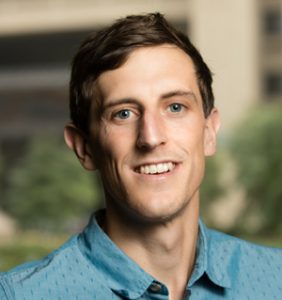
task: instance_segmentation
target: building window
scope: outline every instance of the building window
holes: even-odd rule
[[[277,72],[270,72],[265,75],[264,80],[264,93],[266,97],[275,98],[280,96],[281,98],[282,94],[282,72],[280,71]]]
[[[264,32],[268,35],[278,35],[282,34],[282,17],[281,10],[279,9],[275,10],[269,10],[265,12],[264,17]]]

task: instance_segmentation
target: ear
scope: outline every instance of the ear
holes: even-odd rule
[[[94,165],[93,157],[91,152],[91,148],[89,144],[88,140],[83,132],[79,129],[71,122],[66,125],[64,131],[64,135],[65,141],[68,147],[72,150],[73,150],[80,162],[83,167],[88,170],[95,170],[96,168],[95,163]]]
[[[220,127],[220,118],[218,110],[215,108],[213,108],[209,115],[206,119],[206,124],[204,136],[204,152],[206,156],[211,156],[215,154],[216,150],[216,144],[217,134]]]

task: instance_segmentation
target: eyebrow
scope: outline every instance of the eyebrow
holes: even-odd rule
[[[138,101],[132,98],[123,98],[115,101],[111,101],[103,106],[103,109],[104,111],[108,109],[109,108],[120,105],[125,104],[132,104],[139,105]]]
[[[195,94],[194,93],[190,91],[176,90],[175,91],[171,91],[162,95],[161,94],[161,99],[165,99],[170,98],[176,96],[184,96],[188,98],[192,98],[195,102],[197,102],[197,98]]]

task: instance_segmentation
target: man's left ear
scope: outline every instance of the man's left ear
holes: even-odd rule
[[[206,156],[212,156],[216,151],[216,145],[217,133],[220,127],[220,118],[218,110],[215,108],[213,108],[209,115],[206,119],[206,123],[204,137],[204,152]]]

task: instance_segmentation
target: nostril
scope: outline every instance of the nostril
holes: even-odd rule
[[[165,141],[161,139],[153,138],[147,139],[149,138],[139,137],[136,143],[137,146],[140,150],[147,151],[151,150],[161,145],[164,145],[165,143]]]
[[[143,140],[138,140],[137,143],[137,148],[142,151],[145,152],[150,150],[154,148],[155,146],[151,144],[146,142]]]

